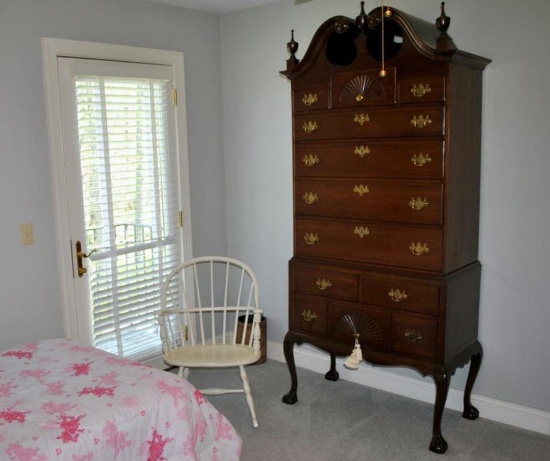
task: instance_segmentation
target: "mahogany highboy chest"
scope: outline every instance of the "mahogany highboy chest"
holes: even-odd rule
[[[448,446],[441,433],[441,418],[453,372],[471,361],[464,397],[464,417],[475,420],[479,414],[469,400],[481,362],[482,348],[477,338],[481,265],[478,261],[482,71],[490,60],[458,50],[447,33],[450,21],[442,5],[440,14],[434,25],[392,8],[376,8],[367,15],[363,9],[355,20],[340,16],[331,18],[319,27],[301,62],[295,56],[298,45],[293,38],[288,47],[291,54],[284,74],[292,84],[294,181],[294,255],[289,264],[289,330],[283,343],[293,386],[282,400],[291,405],[297,401],[297,376],[293,352],[294,344],[309,343],[329,353],[332,361],[326,379],[338,380],[334,357],[350,355],[357,338],[363,359],[372,364],[411,367],[435,379],[436,397],[430,450],[444,454]]]

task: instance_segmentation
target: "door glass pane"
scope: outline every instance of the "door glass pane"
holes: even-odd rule
[[[86,240],[86,248],[89,254],[88,270],[94,346],[119,355],[140,358],[156,354],[161,350],[155,313],[159,308],[160,288],[166,275],[180,261],[180,242],[177,215],[179,207],[178,197],[177,164],[172,138],[173,122],[170,109],[171,88],[170,81],[158,79],[112,77],[81,75],[75,79]]]

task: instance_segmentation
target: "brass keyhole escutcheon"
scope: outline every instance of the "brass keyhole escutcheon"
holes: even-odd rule
[[[365,125],[363,124],[370,121],[370,118],[368,114],[364,114],[362,113],[360,114],[356,114],[354,118],[354,122],[358,123],[361,126]]]
[[[388,293],[389,298],[393,301],[396,302],[400,302],[407,299],[408,297],[405,291],[401,291],[400,289],[394,289],[392,288]]]

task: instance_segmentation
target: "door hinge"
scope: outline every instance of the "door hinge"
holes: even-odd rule
[[[178,214],[178,223],[179,227],[183,228],[183,211],[179,211]]]
[[[173,92],[173,105],[176,106],[177,106],[178,102],[178,98],[177,89],[174,89]]]

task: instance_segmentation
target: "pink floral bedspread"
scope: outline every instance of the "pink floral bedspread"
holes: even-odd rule
[[[176,375],[159,370],[89,347],[84,347],[63,338],[27,344],[19,348],[0,352],[0,459],[23,461],[66,460],[74,461],[205,460],[231,461],[240,459],[242,440],[228,420],[211,405],[199,391]]]

